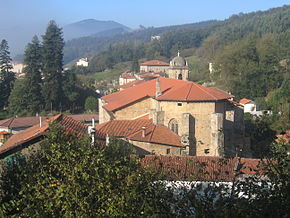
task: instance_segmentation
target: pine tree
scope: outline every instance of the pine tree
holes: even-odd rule
[[[3,39],[0,44],[0,109],[8,105],[8,99],[13,86],[13,84],[15,80],[15,74],[10,70],[13,68],[11,62],[12,60],[10,56],[9,48],[8,43],[7,41]]]
[[[25,101],[27,105],[27,109],[30,113],[34,114],[41,111],[42,106],[41,83],[41,72],[42,64],[41,51],[41,47],[38,39],[37,36],[34,36],[31,43],[28,44],[25,51],[24,62],[25,66],[24,70],[25,74],[25,82],[24,80],[25,88],[25,93],[26,99]]]
[[[52,109],[53,110],[61,109],[63,102],[64,98],[63,97],[63,92],[61,84],[62,84],[62,75],[63,55],[63,51],[64,43],[62,35],[62,30],[58,27],[54,21],[50,21],[45,34],[43,37],[43,47],[42,51],[43,63],[43,71],[42,69],[44,79],[43,82],[42,92],[46,110]]]

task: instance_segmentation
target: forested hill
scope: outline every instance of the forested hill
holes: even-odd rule
[[[253,99],[260,103],[263,110],[268,108],[281,111],[283,107],[289,107],[290,83],[290,5],[264,11],[260,11],[251,13],[234,15],[223,21],[211,22],[199,28],[189,26],[181,29],[156,33],[161,35],[161,39],[145,43],[137,43],[133,41],[122,42],[109,48],[92,58],[90,64],[90,70],[94,72],[99,72],[112,67],[119,62],[131,61],[134,63],[155,58],[167,61],[172,57],[176,55],[177,50],[181,50],[181,55],[187,57],[191,72],[190,78],[194,81],[201,82],[210,82],[216,86],[225,90],[230,91],[238,98],[244,97]],[[140,37],[144,37],[143,40],[153,34],[154,29],[144,32],[140,32]],[[208,69],[209,62],[213,63],[214,71],[211,75]]]
[[[149,42],[152,35],[159,35],[170,31],[190,28],[191,29],[198,29],[203,28],[212,24],[217,21],[203,21],[205,22],[194,23],[190,24],[178,25],[155,28],[154,27],[144,28],[129,32],[119,31],[121,30],[116,28],[108,31],[103,31],[91,36],[86,37],[82,37],[70,40],[66,42],[64,50],[64,63],[67,63],[77,58],[80,58],[86,56],[91,56],[107,48],[111,45],[123,42],[128,42],[133,41],[138,44],[141,43]]]

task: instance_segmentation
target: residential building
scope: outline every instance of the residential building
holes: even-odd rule
[[[75,120],[63,114],[59,114],[41,122],[16,134],[11,136],[0,148],[0,160],[12,154],[17,153],[23,155],[27,155],[29,156],[32,152],[37,151],[41,148],[39,142],[43,140],[46,136],[49,131],[49,126],[52,121],[58,124],[60,128],[64,130],[64,133],[69,134],[74,134],[80,137],[85,136],[88,132],[88,127],[82,123]]]
[[[169,67],[169,64],[165,62],[158,60],[151,60],[140,64],[140,72],[161,72],[166,73]]]
[[[79,59],[76,63],[77,66],[88,67],[89,64],[88,59],[89,58],[83,58]]]

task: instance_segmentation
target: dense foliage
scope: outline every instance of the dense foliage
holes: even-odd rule
[[[160,173],[152,169],[148,171],[138,166],[138,159],[133,153],[133,148],[127,142],[111,139],[109,145],[104,148],[98,145],[92,145],[88,139],[66,134],[53,124],[47,139],[41,144],[41,150],[26,157],[15,155],[6,159],[6,163],[2,162],[1,167],[3,171],[0,177],[0,215],[4,217],[8,216],[35,217],[71,217],[126,216],[130,217],[159,216],[173,217],[177,216],[208,217],[286,217],[289,212],[289,196],[287,192],[290,188],[289,159],[283,143],[277,143],[273,145],[264,160],[265,174],[261,176],[247,177],[241,180],[237,179],[230,183],[223,183],[205,182],[201,183],[189,182],[176,182],[161,181]]]
[[[9,48],[8,43],[7,41],[3,39],[0,44],[0,110],[6,106],[8,105],[8,99],[11,91],[13,87],[14,79],[15,81],[15,76],[13,72],[10,70],[13,68],[11,62],[12,60],[10,56]]]

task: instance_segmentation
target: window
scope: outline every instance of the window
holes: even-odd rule
[[[178,80],[182,80],[182,75],[181,72],[178,76]]]
[[[170,149],[166,149],[166,154],[170,154]]]
[[[170,120],[168,126],[170,130],[177,134],[178,134],[178,124],[177,120],[173,118],[173,119]]]
[[[182,106],[182,103],[177,103],[178,106]]]

